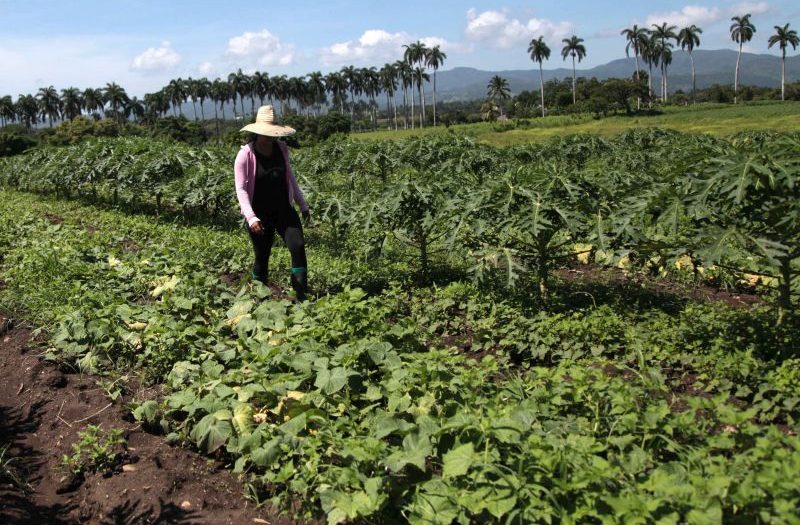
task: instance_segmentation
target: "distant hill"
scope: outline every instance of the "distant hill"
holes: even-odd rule
[[[512,93],[517,94],[524,90],[538,89],[539,83],[538,65],[532,62],[529,70],[486,71],[464,67],[439,71],[437,75],[437,95],[440,100],[448,101],[480,99],[486,97],[486,86],[492,76],[498,75],[508,80]],[[734,50],[698,50],[694,52],[697,88],[702,88],[717,84],[732,84],[737,54]],[[780,87],[781,57],[764,54],[742,53],[741,84],[764,87]],[[620,59],[589,69],[577,69],[577,76],[601,79],[630,77],[635,70],[635,61],[633,57]],[[673,62],[668,70],[669,92],[680,90],[687,91],[691,90],[691,69],[689,55],[681,50],[673,53]],[[793,56],[786,59],[786,82],[800,81],[800,56]],[[572,75],[571,67],[543,70],[545,80],[566,78]],[[653,76],[655,87],[660,80],[660,75],[654,67]],[[647,69],[640,60],[640,67]],[[558,62],[551,59],[549,63]]]

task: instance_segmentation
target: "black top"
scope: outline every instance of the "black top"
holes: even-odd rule
[[[284,157],[279,146],[274,144],[272,156],[265,156],[254,150],[257,162],[256,176],[252,206],[255,213],[262,220],[270,216],[274,216],[290,207],[286,179],[286,167]]]

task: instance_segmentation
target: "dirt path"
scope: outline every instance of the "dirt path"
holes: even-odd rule
[[[53,366],[41,360],[29,344],[30,331],[23,328],[8,328],[7,318],[0,313],[0,447],[10,445],[0,464],[0,525],[47,524],[62,525],[213,524],[292,523],[286,519],[280,519],[244,499],[242,484],[227,471],[207,458],[186,449],[167,445],[162,438],[144,432],[136,423],[130,422],[124,398],[112,403],[94,378],[63,373]],[[123,428],[127,444],[121,463],[113,473],[89,473],[78,487],[68,487],[60,463],[87,424],[102,425],[102,429]],[[8,481],[9,468],[28,486],[26,490]],[[2,465],[12,457],[6,468]]]

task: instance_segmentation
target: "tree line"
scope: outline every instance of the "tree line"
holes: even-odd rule
[[[437,126],[437,72],[448,56],[438,46],[428,47],[421,40],[405,45],[402,58],[380,68],[347,66],[326,75],[318,71],[297,78],[257,71],[248,75],[240,69],[224,78],[174,79],[158,91],[144,95],[142,99],[129,96],[120,84],[111,81],[101,88],[78,89],[72,86],[59,91],[53,86],[43,87],[35,94],[20,94],[15,102],[10,95],[0,97],[0,126],[16,121],[29,128],[46,121],[50,127],[57,120],[71,120],[83,114],[108,116],[120,122],[131,119],[147,123],[170,114],[183,115],[183,105],[191,101],[194,120],[206,121],[204,102],[213,101],[215,124],[227,120],[226,105],[233,104],[234,118],[247,116],[246,98],[251,115],[255,113],[257,99],[261,106],[267,101],[280,109],[282,115],[291,112],[317,117],[323,110],[336,110],[355,121],[357,117],[368,118],[371,129],[377,129],[381,95],[385,97],[385,114],[392,129],[423,127],[428,121]],[[692,66],[692,101],[696,94],[693,50],[700,46],[701,28],[693,24],[682,29],[664,22],[648,28],[635,25],[620,32],[626,41],[625,54],[635,58],[634,80],[643,80],[642,61],[647,68],[648,100],[656,98],[652,83],[654,67],[660,72],[659,98],[665,104],[668,100],[668,69],[672,62],[673,51],[677,46],[688,53]],[[753,39],[756,29],[749,13],[731,18],[730,34],[739,51],[734,76],[734,103],[738,102],[743,45]],[[768,49],[777,46],[782,52],[781,99],[785,101],[785,60],[788,47],[796,49],[800,42],[796,31],[788,24],[774,27],[775,31],[768,39]],[[588,54],[583,39],[573,35],[562,40],[561,58],[572,62],[572,103],[577,104],[576,65]],[[541,115],[546,115],[542,64],[551,57],[551,49],[541,35],[530,40],[527,51],[532,61],[539,65]],[[507,80],[495,76],[487,86],[489,103],[496,104],[502,114],[501,102],[511,97]],[[432,118],[428,118],[427,85],[431,85]],[[637,109],[641,107],[642,97],[637,96]]]
[[[692,99],[695,100],[696,88],[696,73],[693,55],[694,49],[700,46],[700,36],[704,31],[694,24],[681,28],[664,22],[660,24],[652,24],[651,28],[641,27],[635,24],[631,27],[623,29],[620,34],[626,39],[625,53],[628,57],[633,53],[636,66],[634,77],[637,81],[641,79],[640,59],[648,67],[647,77],[649,98],[653,98],[654,93],[652,83],[654,66],[660,71],[659,97],[665,104],[668,100],[668,68],[672,62],[673,50],[677,46],[689,54],[692,71]],[[729,30],[731,38],[738,46],[738,54],[734,76],[734,103],[738,102],[741,56],[744,44],[751,41],[757,29],[750,19],[752,15],[748,13],[742,16],[734,16]],[[781,77],[781,100],[785,100],[785,62],[787,49],[790,45],[794,51],[800,43],[797,32],[788,23],[783,26],[774,26],[775,33],[770,36],[767,43],[769,49],[776,45],[781,51],[782,64]],[[539,65],[541,104],[542,116],[545,116],[544,87],[542,63],[550,59],[551,51],[542,35],[529,41],[528,52],[531,60]],[[587,56],[583,39],[574,35],[562,40],[561,56],[565,61],[569,56],[572,60],[573,78],[573,105],[576,101],[576,79],[575,64]],[[490,97],[493,90],[490,83]],[[495,85],[499,82],[493,78]],[[637,108],[641,101],[639,97]]]

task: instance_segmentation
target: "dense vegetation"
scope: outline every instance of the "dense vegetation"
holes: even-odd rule
[[[134,402],[134,416],[155,431],[219,457],[247,477],[252,498],[327,516],[329,524],[356,520],[421,523],[794,523],[800,495],[793,473],[800,467],[797,288],[800,229],[800,135],[752,132],[725,139],[650,130],[628,132],[612,140],[588,136],[563,137],[539,144],[497,149],[452,136],[389,142],[336,140],[297,153],[293,164],[311,203],[316,225],[307,230],[314,302],[294,304],[247,280],[250,251],[232,200],[231,147],[197,148],[144,138],[100,139],[77,146],[42,148],[0,163],[1,303],[49,327],[48,357],[85,372],[136,375],[165,389],[162,397]],[[740,287],[750,278],[765,301],[747,309],[655,292],[639,284],[647,277],[694,286]],[[567,278],[579,258],[606,276],[586,281]],[[288,253],[278,250],[273,263],[279,279],[288,279]]]

